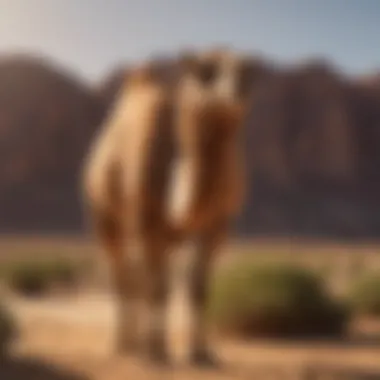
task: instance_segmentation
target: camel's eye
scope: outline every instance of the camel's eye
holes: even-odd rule
[[[198,74],[199,79],[202,84],[206,85],[210,85],[215,82],[215,80],[217,76],[217,66],[215,63],[211,62],[206,62],[208,63],[204,63],[200,64]]]

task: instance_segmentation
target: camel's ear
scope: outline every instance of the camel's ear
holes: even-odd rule
[[[199,57],[194,54],[188,53],[182,55],[180,59],[180,65],[182,74],[191,74],[198,82],[204,86],[212,85],[217,77],[218,73],[218,59],[199,60]]]

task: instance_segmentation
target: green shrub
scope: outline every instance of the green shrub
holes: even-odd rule
[[[3,305],[0,305],[0,359],[4,357],[7,353],[9,346],[16,334],[16,325],[12,315]]]
[[[45,267],[46,271],[50,273],[51,279],[53,281],[65,285],[72,285],[76,282],[79,269],[74,263],[62,259],[58,259],[53,261],[47,262]]]
[[[228,270],[217,276],[212,287],[210,297],[210,317],[219,329],[225,332],[248,336],[294,337],[299,336],[329,336],[342,334],[344,329],[346,316],[344,308],[332,300],[327,294],[316,275],[299,267],[283,264],[269,264],[255,265],[249,262],[242,262],[231,266]]]
[[[5,281],[10,287],[12,289],[24,295],[31,296],[37,296],[42,294],[49,290],[52,286],[57,285],[70,286],[74,285],[78,274],[78,268],[71,262],[60,259],[48,260],[44,261],[40,260],[32,261],[24,261],[9,263],[2,268],[2,276]]]
[[[353,283],[352,287],[348,293],[349,303],[351,307],[353,312],[357,314],[362,314],[370,316],[380,317],[380,273],[368,273],[361,276]]]
[[[48,289],[51,279],[51,274],[48,269],[47,266],[41,263],[33,262],[22,262],[10,266],[7,275],[7,280],[11,288],[16,291],[25,295],[30,296],[34,296],[39,295],[43,293]]]

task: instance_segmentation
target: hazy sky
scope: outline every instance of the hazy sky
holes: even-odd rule
[[[347,71],[355,73],[368,72],[380,66],[380,0],[161,0],[0,0],[0,53],[7,52],[28,51],[51,56],[67,67],[74,70],[91,79],[98,79],[120,61],[142,59],[153,53],[170,52],[186,45],[206,46],[216,43],[228,43],[238,48],[254,52],[264,52],[268,57],[286,61],[293,61],[312,56],[322,56],[333,60]]]

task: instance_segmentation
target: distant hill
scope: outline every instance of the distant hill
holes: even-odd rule
[[[380,86],[372,81],[370,86],[343,76],[330,65],[323,62],[310,62],[306,65],[271,72],[256,88],[250,116],[247,125],[250,171],[252,177],[250,199],[240,222],[241,229],[247,232],[282,233],[350,237],[380,236],[380,206],[378,194],[380,182]]]
[[[128,74],[129,67],[123,65],[119,65],[111,71],[111,73],[102,81],[97,85],[95,91],[102,101],[107,110],[109,109],[115,99],[123,81],[125,81]]]
[[[19,55],[0,58],[0,226],[0,231],[17,230],[66,230],[79,229],[81,225],[77,193],[78,169],[89,140],[98,126],[104,111],[102,102],[95,94],[75,77],[59,69],[52,63],[45,60]]]
[[[257,74],[253,84],[254,93],[246,130],[246,148],[250,187],[247,204],[237,222],[237,231],[241,234],[283,234],[357,238],[380,237],[380,74],[357,78],[346,77],[328,61],[315,60],[288,67],[281,67],[252,58]],[[62,232],[82,230],[81,208],[78,199],[78,169],[91,137],[113,101],[121,82],[127,78],[128,66],[120,65],[92,89],[51,62],[21,56],[0,58],[0,231],[22,232],[27,231],[49,231]]]

